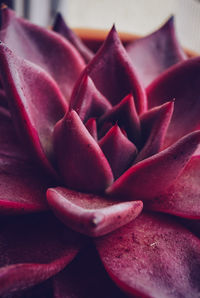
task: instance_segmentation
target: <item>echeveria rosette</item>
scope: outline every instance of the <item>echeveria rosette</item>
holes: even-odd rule
[[[1,214],[0,245],[0,295],[4,297],[92,297],[172,297],[198,297],[200,290],[200,243],[198,230],[200,217],[200,197],[199,180],[200,162],[197,148],[200,142],[199,98],[200,90],[200,58],[187,59],[176,39],[172,18],[157,32],[128,46],[129,56],[121,43],[114,26],[97,54],[93,54],[71,30],[59,14],[53,28],[58,33],[36,26],[18,17],[7,8],[3,8],[2,13],[0,56],[1,73],[0,114],[0,210]],[[148,74],[142,56],[147,52]],[[147,85],[149,79],[154,81]],[[148,86],[145,91],[143,84]]]

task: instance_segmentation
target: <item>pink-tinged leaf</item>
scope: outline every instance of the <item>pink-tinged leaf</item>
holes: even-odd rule
[[[68,106],[64,99],[55,82],[45,71],[33,64],[16,56],[16,55],[3,44],[0,44],[0,54],[1,72],[2,78],[8,98],[13,118],[20,137],[28,146],[35,156],[37,156],[43,164],[47,168],[53,172],[53,169],[49,162],[54,162],[52,136],[54,126],[57,121],[63,117],[68,108]]]
[[[161,149],[166,133],[168,127],[172,116],[174,106],[173,102],[169,102],[157,107],[151,109],[140,117],[141,129],[141,137],[144,143],[142,149],[138,155],[136,160],[134,162],[138,162],[155,154],[159,152]]]
[[[80,119],[76,112],[72,110],[61,120],[56,124],[54,132],[54,145],[57,162],[60,173],[66,186],[73,189],[86,192],[101,192],[113,182],[113,175],[109,164],[105,156],[97,143],[90,134]]]
[[[197,147],[200,141],[200,131],[196,131],[184,137],[174,144],[166,149],[149,158],[142,161],[134,165],[130,168],[107,189],[107,194],[116,197],[121,197],[122,195],[133,200],[134,199],[141,199],[146,200],[154,198],[161,195],[165,194],[170,186],[174,183],[177,178],[181,173],[193,154]]]
[[[78,78],[85,65],[83,59],[74,47],[65,39],[58,34],[52,31],[30,23],[26,20],[17,17],[15,13],[7,8],[3,8],[1,12],[1,24],[0,39],[12,50],[18,55],[40,66],[50,74],[56,81],[65,97],[69,100],[75,82]]]
[[[103,196],[99,196],[92,194],[81,193],[76,191],[67,189],[67,188],[58,187],[48,189],[47,194],[47,199],[50,206],[55,213],[58,218],[62,221],[68,226],[74,230],[79,232],[93,237],[97,237],[108,233],[114,230],[136,218],[140,213],[143,207],[142,201],[124,202],[120,203],[120,201],[107,198]]]
[[[153,214],[143,214],[127,225],[110,234],[96,240],[98,250],[101,258],[108,273],[115,283],[130,296],[136,295],[137,297],[172,298],[185,297],[189,298],[198,297],[200,292],[200,240],[186,229],[177,223],[170,217]]]
[[[54,292],[55,298],[94,298],[127,298],[127,296],[120,291],[110,279],[107,274],[101,262],[97,253],[93,247],[86,247],[86,249],[80,253],[66,269],[54,277]]]
[[[37,168],[30,163],[26,160],[21,160],[17,157],[13,156],[6,157],[6,156],[0,154],[0,214],[20,214],[44,210],[48,209],[48,207],[45,196],[46,190],[52,184],[43,171],[39,167]]]
[[[93,138],[97,141],[98,140],[97,131],[97,127],[96,120],[95,118],[91,118],[86,122],[85,126]]]
[[[58,12],[53,26],[53,30],[58,33],[60,34],[73,44],[73,45],[78,51],[84,59],[87,64],[92,58],[93,58],[94,54],[81,40],[74,32],[74,31],[69,28],[69,27],[65,22],[61,14],[59,13]]]
[[[156,31],[146,37],[140,38],[129,44],[126,49],[141,81],[143,82],[145,86],[149,85],[150,83],[164,71],[171,66],[177,63],[186,59],[186,55],[180,45],[177,39],[174,24],[174,17],[171,17],[163,26]]]
[[[192,157],[192,158],[181,174],[176,180],[174,184],[170,187],[168,191],[165,195],[155,198],[150,201],[148,201],[146,207],[149,209],[163,212],[176,215],[182,217],[190,218],[195,219],[200,219],[200,183],[199,185],[200,177],[200,157]]]
[[[137,149],[135,145],[130,141],[127,138],[122,132],[120,128],[116,125],[115,124],[108,132],[99,142],[99,145],[106,157],[110,165],[115,179],[119,177],[124,171],[128,169],[130,165],[132,165],[133,162],[137,154]]]
[[[108,101],[96,88],[94,84],[87,74],[83,74],[79,79],[76,84],[75,88],[74,88],[70,102],[70,107],[76,111],[83,122],[87,121],[89,118],[94,117],[99,117],[112,107],[110,103]]]
[[[137,113],[132,95],[127,95],[119,104],[115,105],[112,109],[108,111],[101,117],[100,116],[99,122],[100,126],[101,126],[107,122],[109,123],[113,123],[113,124],[117,123],[119,127],[123,129],[127,132],[128,137],[134,144],[139,145],[138,144],[140,140],[140,121]]]
[[[183,62],[176,65],[172,67],[157,78],[147,89],[149,108],[154,107],[162,104],[167,101],[175,99],[174,111],[172,119],[166,135],[164,147],[165,147],[173,143],[184,135],[192,131],[196,130],[200,128],[200,120],[199,116],[200,110],[200,58],[198,57]]]
[[[32,286],[43,281],[59,272],[61,270],[74,258],[82,245],[83,241],[80,235],[69,230],[59,222],[51,215],[47,214],[42,214],[40,215],[32,215],[17,217],[10,217],[5,219],[1,219],[0,232],[0,286],[0,295]]]
[[[134,97],[136,106],[138,113],[143,113],[146,109],[146,95],[144,90],[139,81],[131,63],[130,59],[119,38],[114,26],[113,26],[106,40],[95,56],[91,61],[86,68],[86,72],[93,80],[95,85],[100,92],[110,101],[112,105],[119,103],[126,95],[132,93]]]

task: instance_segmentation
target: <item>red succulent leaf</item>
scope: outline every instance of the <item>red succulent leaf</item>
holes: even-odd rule
[[[121,292],[109,278],[100,260],[96,251],[91,247],[86,247],[86,249],[77,256],[70,265],[68,265],[66,269],[58,274],[54,278],[54,293],[56,298],[65,298],[69,297],[78,298],[103,298],[112,298],[110,297],[119,298],[126,298],[127,296]]]
[[[193,157],[178,178],[173,186],[169,188],[168,192],[164,195],[153,199],[152,201],[148,201],[146,207],[150,209],[176,215],[182,217],[190,218],[195,219],[200,219],[200,187],[199,183],[200,169],[200,157]]]
[[[99,145],[106,157],[109,162],[110,165],[115,179],[119,177],[124,171],[128,169],[128,168],[133,162],[137,154],[137,149],[135,145],[130,141],[127,138],[122,132],[118,125],[114,125],[108,132],[99,142]]]
[[[112,107],[111,105],[108,101],[96,88],[93,82],[88,76],[87,74],[83,74],[79,79],[76,84],[74,89],[72,95],[70,102],[70,107],[76,111],[83,122],[87,121],[89,118],[94,117],[99,117]]]
[[[47,177],[40,168],[36,168],[31,164],[26,161],[18,160],[12,157],[7,157],[4,155],[0,155],[0,214],[18,214],[39,211],[48,209],[48,207],[45,196],[46,189],[49,187],[51,181]]]
[[[25,149],[20,143],[16,135],[9,111],[8,110],[1,107],[0,108],[0,155],[1,155],[18,159],[23,160],[29,160],[30,158],[25,150]]]
[[[0,230],[0,253],[1,257],[0,262],[0,295],[32,286],[54,275],[64,268],[75,256],[82,245],[83,240],[81,236],[69,230],[59,222],[51,215],[47,214],[43,214],[39,215],[33,215],[17,217],[10,217],[6,219],[1,219]]]
[[[74,230],[90,236],[97,237],[108,233],[114,230],[136,218],[140,213],[142,209],[143,205],[141,201],[124,202],[120,203],[120,201],[109,199],[105,197],[92,194],[81,193],[61,187],[54,188],[48,189],[47,194],[47,199],[50,206],[55,213],[58,218],[62,221],[68,226]]]
[[[110,122],[115,124],[116,123],[125,130],[127,134],[129,139],[135,143],[137,146],[140,141],[140,121],[137,113],[132,95],[130,94],[125,97],[120,103],[116,105],[110,110],[100,117],[99,121],[99,125],[101,126],[105,124],[106,122],[110,123]]]
[[[122,44],[119,38],[114,26],[113,27],[104,43],[95,56],[88,65],[85,70],[92,79],[95,85],[100,92],[110,101],[112,105],[119,103],[123,97],[130,93],[133,94],[137,110],[140,114],[146,110],[146,94],[137,77],[127,53]]]
[[[3,107],[7,109],[8,107],[8,103],[6,94],[4,90],[0,88],[0,107]]]
[[[58,164],[58,168],[66,186],[70,188],[86,192],[101,192],[113,182],[113,175],[109,164],[105,156],[97,143],[90,134],[80,119],[76,112],[72,110],[61,120],[56,124],[54,132],[54,146]]]
[[[87,64],[91,59],[92,59],[94,55],[91,50],[87,47],[75,33],[73,30],[71,30],[65,22],[61,14],[59,13],[57,13],[55,21],[53,26],[53,30],[58,33],[60,34],[73,44],[73,45],[78,51],[84,59]]]
[[[8,98],[13,118],[20,137],[27,143],[30,149],[51,172],[53,172],[52,166],[50,165],[49,161],[53,162],[54,157],[53,155],[52,132],[57,121],[63,117],[68,108],[68,106],[64,99],[55,82],[45,71],[33,64],[25,60],[18,57],[3,44],[0,44],[0,54],[1,72],[2,78]]]
[[[200,131],[196,131],[187,135],[171,146],[164,150],[151,157],[140,162],[130,168],[108,188],[106,192],[110,195],[115,197],[124,196],[131,199],[140,199],[147,200],[166,193],[167,189],[175,182],[175,180],[182,171],[190,159],[192,155],[196,149],[200,141]]]
[[[95,118],[91,118],[86,122],[85,126],[93,138],[97,141],[98,140],[97,131],[97,127],[96,120]]]
[[[156,77],[168,68],[173,65],[177,63],[186,59],[186,56],[177,39],[175,31],[174,22],[174,17],[172,16],[163,26],[151,34],[144,37],[136,40],[128,45],[126,49],[136,70],[139,77],[145,86],[149,85]]]
[[[109,275],[119,287],[132,297],[134,294],[138,297],[170,298],[181,297],[198,297],[200,290],[200,240],[183,227],[175,222],[171,217],[161,216],[154,214],[143,214],[127,225],[110,234],[96,240],[97,246],[100,256]]]
[[[82,58],[74,47],[65,39],[58,34],[54,32],[30,23],[26,20],[17,17],[13,10],[4,7],[1,11],[1,24],[0,39],[11,49],[18,55],[40,66],[50,74],[56,81],[64,95],[65,95],[68,100],[73,89],[74,83],[80,74],[85,65]]]
[[[136,162],[140,161],[153,155],[159,152],[162,146],[166,133],[168,126],[169,126],[173,111],[174,106],[173,102],[169,102],[157,107],[151,109],[140,117],[141,129],[141,139],[143,140],[144,144],[142,149],[138,155],[136,160],[134,161]]]
[[[154,107],[162,104],[167,101],[175,99],[175,103],[173,116],[165,139],[165,147],[171,144],[184,135],[192,131],[196,130],[200,128],[200,120],[199,116],[200,108],[200,58],[198,57],[183,62],[176,65],[172,67],[156,79],[147,89],[149,108]]]

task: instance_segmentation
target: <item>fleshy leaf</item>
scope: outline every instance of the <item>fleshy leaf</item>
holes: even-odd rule
[[[99,258],[97,253],[93,247],[86,247],[86,249],[77,256],[70,265],[68,265],[66,269],[54,277],[54,292],[56,298],[64,298],[68,297],[79,298],[103,298],[127,298],[115,285],[110,279],[107,274]]]
[[[107,194],[115,197],[118,196],[124,196],[131,199],[140,199],[147,200],[166,193],[168,188],[173,184],[175,180],[182,171],[190,159],[192,155],[196,149],[200,141],[200,131],[196,131],[184,137],[174,144],[161,152],[153,156],[138,163],[130,168],[107,189]]]
[[[39,167],[35,168],[32,164],[22,160],[18,160],[12,157],[7,157],[4,155],[0,155],[0,214],[18,214],[39,211],[48,209],[45,196],[46,189],[51,185],[51,181],[47,178],[45,174]]]
[[[50,165],[49,161],[53,162],[54,157],[53,152],[52,135],[54,127],[57,121],[63,117],[68,108],[68,106],[58,87],[55,82],[45,71],[33,64],[25,60],[18,57],[3,44],[0,44],[0,54],[1,72],[2,78],[8,98],[13,118],[20,137],[28,144],[28,148],[37,156],[43,164],[47,168],[53,172],[52,166]]]
[[[0,155],[14,158],[22,160],[30,160],[30,158],[24,147],[21,145],[18,139],[11,119],[10,114],[8,110],[3,108],[4,107],[0,107]]]
[[[99,117],[112,107],[110,103],[108,101],[96,88],[94,84],[87,74],[83,74],[79,79],[77,82],[75,87],[70,101],[70,107],[76,111],[83,122],[87,121],[89,118],[94,117]]]
[[[81,40],[74,32],[75,31],[71,30],[65,22],[61,14],[59,13],[57,13],[55,21],[53,26],[53,30],[58,33],[60,34],[73,44],[73,45],[79,52],[84,59],[87,64],[91,59],[92,59],[94,55],[91,51]]]
[[[114,230],[136,218],[140,213],[142,209],[143,205],[141,201],[126,202],[120,203],[120,201],[114,200],[109,199],[105,197],[92,194],[81,193],[61,187],[54,188],[48,189],[47,194],[47,199],[50,206],[55,213],[58,218],[62,221],[68,226],[74,230],[87,235],[95,237],[103,235],[108,233]]]
[[[173,102],[170,102],[158,107],[150,109],[149,111],[143,114],[140,118],[142,139],[144,143],[142,150],[141,150],[136,159],[135,162],[137,162],[149,157],[159,152],[162,146],[166,133],[168,127],[172,116],[173,110],[174,105]]]
[[[12,50],[18,55],[40,66],[50,74],[56,81],[65,97],[69,100],[75,82],[78,78],[85,65],[80,55],[74,47],[65,39],[58,34],[52,31],[30,23],[29,21],[17,17],[14,11],[4,7],[1,11],[1,24],[0,39]]]
[[[0,262],[0,295],[32,286],[43,281],[62,270],[75,256],[82,245],[83,240],[81,236],[69,230],[59,222],[51,215],[47,214],[43,214],[39,215],[32,215],[0,219],[0,253],[1,257]]]
[[[119,103],[126,95],[132,93],[134,97],[136,107],[139,114],[146,110],[146,96],[145,92],[138,79],[127,53],[122,44],[119,38],[114,26],[113,27],[104,43],[95,56],[91,61],[86,68],[86,72],[92,79],[95,85],[100,92],[110,101],[112,105]]]
[[[145,37],[140,38],[129,44],[126,49],[141,81],[143,82],[145,86],[149,85],[150,83],[164,71],[171,66],[177,63],[186,59],[186,55],[180,45],[177,39],[174,26],[174,17],[171,17],[163,26],[151,34]]]
[[[192,157],[192,158],[181,174],[176,180],[174,184],[168,191],[165,195],[155,198],[147,203],[146,207],[149,209],[163,212],[176,215],[182,217],[194,219],[200,219],[200,187],[199,183],[200,175],[200,157]]]
[[[117,123],[120,128],[123,128],[126,132],[128,136],[129,139],[137,145],[139,143],[140,139],[140,121],[137,113],[132,95],[127,95],[120,103],[116,105],[110,110],[105,113],[99,120],[99,125],[101,126],[107,122],[110,123],[110,122],[114,124]]]
[[[121,131],[121,129],[116,125],[109,130],[109,132],[99,141],[99,145],[106,157],[109,162],[110,165],[115,179],[119,177],[133,162],[137,154],[137,149],[135,145],[130,141],[127,138]]]
[[[86,192],[102,192],[106,187],[112,183],[113,179],[113,175],[108,162],[102,151],[97,143],[92,137],[80,119],[76,112],[72,110],[61,120],[56,124],[54,132],[54,146],[59,170],[66,186],[73,189]]]
[[[156,79],[147,89],[148,100],[149,108],[157,106],[162,104],[167,101],[175,99],[174,111],[172,119],[166,135],[164,147],[168,146],[173,143],[184,135],[192,131],[196,130],[200,128],[200,120],[199,116],[200,110],[200,57],[187,60],[172,67]]]
[[[127,225],[110,234],[96,240],[99,253],[106,269],[108,273],[118,286],[125,291],[128,295],[140,297],[168,298],[189,297],[198,297],[200,290],[200,240],[193,235],[187,230],[175,222],[171,217],[161,216],[154,214],[143,214]]]
[[[86,122],[85,126],[93,138],[97,141],[98,138],[97,133],[97,127],[96,120],[95,118],[91,118]]]

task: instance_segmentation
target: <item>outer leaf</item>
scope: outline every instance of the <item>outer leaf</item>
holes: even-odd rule
[[[168,127],[172,116],[173,110],[174,105],[173,102],[170,102],[158,107],[150,109],[149,111],[143,114],[140,118],[142,139],[144,143],[142,150],[139,153],[135,162],[137,162],[149,157],[159,152],[162,146],[166,133]]]
[[[72,260],[79,250],[82,241],[79,235],[72,232],[65,227],[50,215],[46,214],[30,216],[17,218],[1,219],[0,232],[0,253],[1,257],[0,262],[0,295],[25,288],[31,286],[47,279],[61,270]]]
[[[143,38],[138,39],[127,46],[127,51],[136,70],[139,77],[146,87],[148,85],[164,71],[171,66],[177,63],[186,59],[186,56],[177,39],[175,31],[174,22],[174,17],[172,16],[163,26],[151,34]]]
[[[38,211],[44,210],[48,209],[45,196],[46,189],[52,184],[43,171],[41,171],[40,167],[36,168],[30,163],[26,160],[18,160],[12,157],[8,157],[0,154],[0,214],[20,214]]]
[[[175,182],[174,184],[168,191],[165,195],[155,198],[151,201],[148,201],[146,206],[152,210],[154,210],[176,215],[182,217],[190,218],[195,219],[200,219],[200,187],[199,183],[200,179],[200,157],[193,157],[188,164],[182,173]]]
[[[64,38],[52,31],[32,24],[26,20],[17,17],[14,11],[4,7],[1,12],[1,26],[0,39],[11,49],[18,55],[40,66],[50,74],[56,81],[65,97],[69,100],[75,81],[76,81],[85,65],[82,58],[73,46]]]
[[[143,205],[141,201],[127,202],[120,203],[120,201],[114,200],[110,200],[103,196],[99,196],[91,194],[80,193],[66,188],[58,187],[56,188],[48,189],[47,194],[47,199],[50,206],[58,217],[68,226],[74,230],[82,233],[87,235],[97,237],[108,233],[129,222],[138,216],[142,209]]]
[[[119,177],[124,171],[128,169],[128,168],[133,162],[137,154],[137,149],[135,145],[130,141],[127,138],[122,132],[120,128],[116,125],[115,124],[108,132],[99,142],[99,145],[108,160],[112,170],[115,179]]]
[[[145,92],[140,83],[136,75],[132,65],[126,52],[120,40],[114,27],[113,27],[110,32],[106,40],[96,55],[88,65],[85,70],[92,79],[95,85],[100,92],[114,105],[118,103],[123,98],[128,94],[132,93],[133,94],[137,110],[140,114],[146,110],[146,97]]]
[[[84,59],[87,64],[91,59],[92,59],[94,55],[91,51],[81,40],[68,26],[65,22],[61,14],[59,13],[57,13],[55,21],[53,26],[53,30],[60,34],[73,44],[75,47],[77,49]]]
[[[54,146],[58,164],[59,170],[66,186],[73,189],[88,192],[102,192],[106,187],[112,183],[113,179],[113,175],[108,162],[100,148],[81,121],[75,111],[71,111],[61,120],[57,123],[54,132]]]
[[[78,255],[74,261],[62,272],[55,276],[54,281],[54,292],[56,298],[95,298],[112,298],[110,297],[119,298],[127,298],[112,282],[108,277],[102,265],[96,252],[93,247],[87,247],[82,253]]]
[[[196,149],[200,141],[200,131],[196,131],[184,137],[174,144],[161,152],[149,158],[142,161],[135,165],[130,168],[107,189],[107,194],[115,197],[118,196],[125,196],[131,199],[141,199],[145,200],[156,197],[167,192],[167,190],[175,181],[175,180],[182,171],[190,159],[192,155]]]
[[[22,137],[22,132],[25,140],[29,147],[45,166],[52,171],[49,161],[53,162],[52,134],[54,126],[58,120],[62,118],[68,108],[68,107],[63,97],[56,84],[49,75],[40,68],[29,62],[18,57],[3,44],[0,44],[0,58],[2,79],[4,84],[9,101],[14,121],[20,137]]]
[[[132,297],[135,293],[138,297],[171,298],[182,297],[193,298],[199,296],[200,288],[200,240],[193,235],[187,230],[175,222],[172,218],[159,216],[155,214],[143,214],[134,221],[114,232],[97,240],[97,248],[107,271],[116,284],[128,294]]]
[[[162,104],[167,101],[175,99],[175,103],[173,116],[165,139],[165,147],[173,143],[181,137],[186,134],[190,132],[200,128],[200,122],[199,118],[200,108],[200,58],[198,57],[183,62],[176,65],[165,72],[154,81],[147,89],[149,108],[154,107]]]

